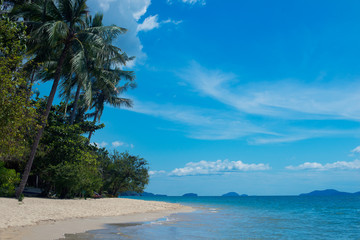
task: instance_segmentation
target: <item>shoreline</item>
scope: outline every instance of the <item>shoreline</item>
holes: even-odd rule
[[[178,204],[163,202],[139,200],[135,199],[117,198],[78,200],[68,200],[33,198],[25,198],[21,204],[16,199],[0,198],[0,211],[3,215],[0,219],[0,239],[12,239],[43,240],[63,238],[65,234],[70,234],[77,233],[104,228],[106,224],[119,223],[131,223],[152,221],[175,213],[188,212],[194,211],[192,208]]]

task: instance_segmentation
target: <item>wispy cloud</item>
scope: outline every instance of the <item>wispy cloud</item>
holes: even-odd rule
[[[250,144],[275,144],[291,142],[314,138],[337,136],[349,136],[360,133],[360,105],[353,104],[353,102],[360,102],[360,84],[343,83],[339,86],[334,83],[325,83],[322,87],[314,83],[303,84],[296,80],[248,83],[240,81],[238,76],[230,72],[205,68],[196,62],[192,62],[189,66],[176,73],[180,80],[181,88],[201,101],[193,101],[191,105],[185,105],[175,99],[171,99],[171,104],[159,103],[134,99],[134,108],[128,110],[168,120],[168,121],[183,125],[177,128],[190,138],[212,140],[245,138]],[[204,101],[210,101],[206,105],[202,105]],[[194,96],[194,92],[199,94]]]
[[[164,24],[165,24],[169,23],[177,25],[182,23],[184,21],[180,20],[176,21],[177,20],[168,19],[161,22]]]
[[[360,153],[360,146],[358,146],[351,151],[353,153]]]
[[[360,101],[360,83],[348,83],[343,82],[339,85],[334,83],[322,83],[322,85],[310,84],[304,84],[300,81],[293,79],[287,79],[275,81],[251,82],[242,80],[232,73],[227,73],[220,70],[207,69],[195,62],[192,62],[189,67],[179,74],[179,75],[197,91],[203,95],[214,99],[245,113],[285,119],[341,119],[360,120],[360,105],[352,103]]]
[[[199,106],[176,105],[176,102],[169,104],[162,104],[142,101],[132,96],[126,96],[134,100],[134,108],[126,110],[149,115],[167,120],[171,122],[183,124],[178,130],[185,133],[187,137],[197,139],[212,140],[233,139],[237,139],[246,137],[247,141],[251,144],[274,144],[292,142],[306,139],[333,136],[346,136],[360,133],[360,128],[344,129],[329,128],[327,125],[324,129],[322,125],[308,126],[297,126],[295,121],[291,121],[291,124],[275,118],[257,118],[253,119],[236,110],[220,109],[211,109]]]
[[[178,0],[176,1],[180,1],[180,2],[192,5],[196,4],[205,5],[206,5],[206,1],[204,0]],[[169,4],[172,4],[175,0],[167,0],[168,5]]]
[[[356,170],[360,169],[360,160],[355,160],[351,162],[341,161],[340,161],[332,163],[323,164],[315,162],[306,162],[300,165],[296,166],[287,166],[286,169],[293,170],[319,170],[323,171],[332,170]]]
[[[142,102],[137,99],[134,99],[134,108],[127,110],[162,118],[177,123],[181,123],[186,127],[181,130],[185,131],[188,137],[196,139],[206,139],[210,140],[221,139],[233,139],[254,134],[272,134],[261,127],[252,124],[241,116],[236,114],[231,114],[218,110],[199,108],[191,106],[187,106],[168,104],[159,104],[151,102]]]
[[[273,144],[280,143],[293,142],[307,139],[312,138],[316,138],[336,136],[348,136],[360,133],[360,129],[320,129],[320,127],[314,128],[309,127],[307,128],[292,127],[287,125],[284,125],[279,128],[272,130],[278,132],[262,136],[257,136],[252,138],[247,141],[252,144]]]
[[[270,168],[268,164],[262,164],[264,163],[256,164],[247,164],[240,161],[217,160],[213,162],[209,161],[191,162],[187,163],[184,168],[177,168],[170,172],[169,176],[184,176],[205,175],[218,174],[222,174],[230,172],[251,171],[256,171],[269,170]]]
[[[198,4],[205,5],[206,3],[206,1],[204,0],[182,0],[182,2],[190,4]]]

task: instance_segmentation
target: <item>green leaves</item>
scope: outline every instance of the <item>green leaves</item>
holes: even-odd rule
[[[142,192],[147,184],[149,180],[148,169],[148,164],[146,160],[137,156],[130,155],[128,152],[120,153],[114,150],[114,153],[110,155],[110,160],[104,168],[103,173],[104,186],[104,190],[108,192],[112,195],[116,196],[118,192],[133,191],[138,192]]]
[[[148,164],[146,160],[138,156],[133,156],[128,153],[123,153],[115,152],[111,155],[104,149],[100,149],[92,145],[89,145],[87,139],[81,134],[104,127],[103,125],[95,126],[93,122],[82,121],[73,125],[68,125],[62,111],[63,107],[63,103],[53,107],[50,113],[47,127],[40,145],[40,149],[34,163],[34,174],[38,175],[41,181],[41,186],[45,191],[46,194],[51,193],[61,198],[85,197],[89,197],[94,191],[98,192],[105,191],[115,196],[119,191],[134,191],[141,192],[149,181],[148,168]]]
[[[21,72],[24,52],[33,60],[28,64],[33,82],[35,74],[42,80],[55,80],[45,108],[42,100],[43,108],[41,120],[44,124],[48,119],[48,124],[37,155],[34,171],[40,176],[45,192],[55,191],[59,197],[73,197],[85,192],[90,195],[92,191],[99,189],[102,184],[96,159],[97,150],[88,145],[88,141],[82,134],[100,129],[104,125],[95,125],[96,119],[100,119],[105,103],[118,107],[122,106],[131,107],[133,101],[118,96],[130,87],[134,87],[135,74],[131,71],[123,71],[121,67],[134,58],[128,56],[117,47],[112,45],[112,41],[118,36],[126,32],[125,28],[114,26],[102,26],[102,14],[96,14],[93,18],[88,16],[88,8],[85,0],[31,0],[21,5],[17,3],[10,16],[24,23],[23,25],[10,21],[0,25],[0,69],[1,76],[0,89],[0,158],[24,156],[25,149],[29,150],[24,135],[40,129],[33,142],[33,146],[30,157],[19,188],[19,193],[23,189],[30,173],[33,161],[42,133],[43,128],[39,128],[35,123],[35,107],[29,104],[30,89]],[[148,180],[147,169],[143,168],[139,173],[143,180],[139,180],[133,173],[138,171],[130,166],[136,162],[126,161],[133,158],[124,155],[122,161],[112,164],[115,172],[120,170],[115,166],[122,165],[125,172],[131,175],[121,179],[116,177],[112,189],[131,188],[141,190]],[[67,125],[66,105],[64,111],[60,112],[57,105],[50,110],[60,79],[64,79],[63,94],[67,100],[71,100],[73,88],[78,87],[73,107],[72,126]],[[84,122],[85,113],[90,107],[94,108],[94,115],[95,119],[93,123]],[[24,25],[26,25],[29,39],[26,38]],[[1,36],[2,30],[7,33]]]
[[[70,34],[70,30],[68,26],[65,22],[61,21],[57,21],[53,22],[49,22],[43,25],[44,26],[38,30],[43,31],[47,31],[48,35],[48,41],[50,45],[50,46],[55,47],[57,46],[64,41],[64,39],[68,38],[69,34]]]
[[[19,183],[20,182],[20,178],[19,174],[14,171],[16,170],[5,168],[4,163],[0,161],[0,197],[13,197],[15,193],[15,185]]]
[[[35,117],[36,115],[35,110],[29,99],[31,92],[24,76],[23,63],[25,48],[26,35],[24,26],[10,21],[7,19],[0,19],[0,160],[7,160],[21,158],[27,151],[28,143],[25,139],[36,127]]]
[[[54,106],[49,116],[48,126],[45,131],[44,136],[41,142],[38,156],[35,158],[34,169],[34,173],[40,177],[43,181],[42,186],[45,190],[45,193],[55,193],[59,198],[90,197],[94,191],[98,191],[102,185],[101,177],[98,168],[97,156],[93,151],[93,147],[89,145],[87,139],[82,134],[90,130],[103,127],[104,126],[96,127],[90,122],[81,122],[81,124],[68,125],[64,118],[62,110],[62,105],[58,106]]]

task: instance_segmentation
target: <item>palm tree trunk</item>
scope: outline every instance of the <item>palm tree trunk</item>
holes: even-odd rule
[[[71,116],[70,125],[73,125],[75,119],[77,108],[78,102],[80,95],[81,85],[79,82],[77,89],[74,102],[73,109]]]
[[[47,119],[56,93],[57,86],[58,86],[61,74],[61,70],[64,63],[67,52],[70,46],[70,42],[66,41],[64,48],[58,62],[57,68],[55,73],[54,80],[50,94],[48,98],[45,114],[44,112],[41,126],[37,133],[31,149],[30,157],[26,165],[20,184],[16,191],[16,198],[20,199],[19,198],[23,191],[27,182],[31,169],[36,152],[39,143],[45,128]]]
[[[34,82],[35,74],[37,70],[37,67],[35,67],[32,71],[31,75],[29,88],[29,92],[31,92],[31,89]]]
[[[66,100],[66,102],[64,112],[64,119],[66,117],[68,105],[68,100]]]
[[[94,117],[93,123],[95,123],[98,115],[99,111],[96,111],[96,113]],[[94,131],[90,131],[90,132],[88,137],[89,143],[93,132]]]

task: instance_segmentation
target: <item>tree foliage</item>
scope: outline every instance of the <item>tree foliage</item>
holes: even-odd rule
[[[91,43],[91,48],[100,50],[108,45],[106,41],[107,36],[115,37],[127,30],[116,26],[106,26],[92,27],[87,25],[87,18],[89,11],[85,0],[51,0],[47,1],[39,0],[34,0],[15,7],[10,13],[12,17],[25,20],[30,30],[29,33],[30,37],[28,41],[29,53],[31,53],[37,58],[42,59],[44,65],[47,69],[48,76],[53,79],[52,87],[47,102],[46,109],[43,114],[44,123],[43,123],[35,136],[28,161],[25,167],[19,187],[16,192],[18,198],[22,192],[28,180],[39,143],[44,131],[46,121],[48,117],[61,77],[64,76],[64,70],[69,65],[72,73],[76,73],[78,78],[83,78],[82,82],[87,82],[88,75],[86,70],[87,64],[86,49],[88,49],[87,43]],[[114,47],[112,52],[117,53],[119,48]]]
[[[133,156],[126,152],[120,153],[116,151],[110,155],[106,149],[89,144],[88,139],[82,136],[90,131],[94,131],[103,128],[103,124],[97,125],[80,117],[81,121],[77,122],[72,125],[69,124],[70,117],[64,114],[65,103],[60,103],[60,105],[53,106],[50,112],[47,126],[39,146],[39,150],[34,162],[33,177],[36,176],[40,179],[39,186],[43,189],[44,195],[55,195],[60,198],[89,197],[95,192],[106,193],[115,196],[120,192],[125,191],[133,191],[142,192],[149,180],[148,169],[148,164],[146,160],[137,156]],[[45,107],[46,100],[40,98],[41,106]]]
[[[33,178],[29,185],[41,187],[46,195],[52,194],[62,198],[82,197],[91,196],[94,191],[102,191],[115,195],[120,191],[142,191],[149,180],[147,162],[142,158],[125,153],[115,152],[111,155],[105,150],[88,143],[93,132],[104,127],[103,123],[97,125],[106,104],[118,107],[123,106],[132,107],[132,100],[118,96],[128,89],[136,86],[134,72],[124,71],[120,66],[133,59],[112,43],[119,34],[125,33],[126,29],[115,26],[102,26],[102,14],[96,14],[93,18],[89,13],[86,0],[39,0],[23,1],[13,1],[14,7],[9,14],[13,21],[0,16],[0,164],[0,174],[12,177],[0,178],[1,189],[7,189],[6,194],[13,195],[14,185],[18,183],[18,174],[13,170],[6,169],[9,164],[3,160],[29,157],[25,167],[25,161],[20,162],[14,167],[18,171],[23,171],[21,182],[15,193],[18,198],[27,183],[28,177]],[[53,79],[53,84],[48,98],[35,100],[32,96],[32,83],[38,80],[48,81]],[[59,83],[67,102],[56,106],[52,105]],[[85,120],[90,117],[95,117],[92,122]],[[89,139],[85,138],[84,134],[89,134]],[[68,105],[72,111],[67,112]],[[76,85],[75,98],[73,93]]]
[[[91,130],[101,129],[104,125],[95,126],[93,123],[85,121],[71,125],[68,124],[68,119],[62,111],[64,108],[64,102],[59,105],[53,106],[49,115],[48,124],[45,130],[44,135],[40,143],[39,149],[34,166],[34,174],[40,177],[41,181],[40,185],[44,190],[45,195],[54,194],[61,198],[68,198],[85,196],[91,196],[94,191],[98,191],[102,185],[101,180],[101,176],[98,167],[97,157],[91,146],[89,146],[87,138],[81,135]],[[45,101],[42,101],[43,105],[45,105]]]
[[[118,151],[114,151],[110,156],[110,161],[104,169],[105,169],[103,176],[104,182],[104,188],[109,194],[115,195],[119,192],[132,191],[139,192],[143,192],[143,191],[149,180],[148,169],[148,164],[146,160],[138,156],[134,156],[129,154],[128,152],[120,153]]]
[[[5,168],[4,164],[5,163],[0,161],[0,197],[12,197],[15,193],[15,185],[19,183],[20,181],[20,175],[13,169],[9,169]]]
[[[5,160],[19,158],[23,156],[27,149],[29,143],[26,140],[26,136],[34,130],[35,126],[35,111],[29,98],[30,93],[28,89],[27,82],[24,76],[23,67],[24,54],[26,49],[25,45],[26,37],[25,28],[22,24],[14,23],[5,18],[0,18],[0,159]]]

